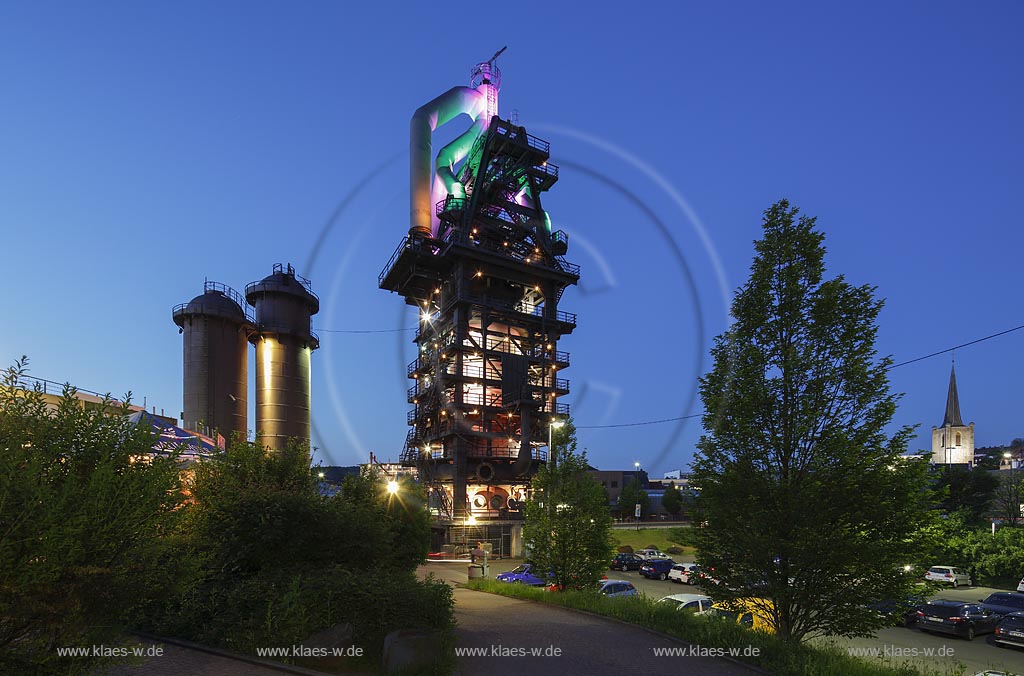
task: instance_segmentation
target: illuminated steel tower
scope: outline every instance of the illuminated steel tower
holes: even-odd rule
[[[568,381],[557,376],[569,363],[569,355],[557,349],[559,339],[575,329],[576,315],[557,309],[565,288],[579,280],[579,267],[564,260],[568,241],[564,231],[551,232],[550,220],[541,205],[541,197],[558,179],[558,168],[549,162],[549,144],[496,115],[485,120],[488,109],[496,111],[500,74],[492,59],[473,68],[471,87],[456,87],[417,110],[411,125],[411,228],[379,276],[379,287],[398,293],[419,310],[416,359],[408,365],[411,428],[402,455],[403,464],[417,467],[441,521],[517,519],[532,476],[547,458],[550,424],[568,415],[568,405],[557,402],[569,389]],[[461,112],[474,118],[473,127],[437,153],[435,171],[431,171],[431,133]]]

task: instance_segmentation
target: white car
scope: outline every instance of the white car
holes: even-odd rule
[[[693,594],[675,594],[659,599],[658,603],[662,603],[675,605],[677,610],[692,612],[696,614],[705,614],[710,612],[714,601],[709,597],[705,595]]]
[[[1019,592],[1024,592],[1024,579],[1022,579],[1018,585],[1017,590]]]
[[[971,586],[972,581],[968,573],[957,567],[949,566],[932,566],[926,573],[924,577],[925,581],[933,581],[950,583],[954,588],[962,584]]]
[[[672,567],[668,574],[668,579],[677,583],[692,584],[690,577],[696,567],[696,563],[679,563]]]

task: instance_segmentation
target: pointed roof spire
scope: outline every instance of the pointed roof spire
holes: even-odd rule
[[[955,364],[951,368],[951,372],[944,419],[942,425],[943,427],[950,426],[963,426],[963,422],[961,417],[955,373]]]

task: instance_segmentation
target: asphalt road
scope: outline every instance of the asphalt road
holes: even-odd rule
[[[991,643],[989,635],[978,636],[972,642],[953,636],[926,633],[912,628],[894,627],[880,630],[873,639],[833,639],[837,644],[848,648],[874,650],[883,656],[889,653],[894,663],[908,662],[916,666],[929,667],[944,671],[957,662],[964,666],[966,675],[988,670],[1004,671],[1024,676],[1024,649],[1003,648]],[[608,578],[629,580],[643,594],[654,599],[676,593],[702,593],[699,587],[666,581],[650,580],[633,571],[625,572],[608,570]],[[960,587],[956,589],[948,588],[935,597],[957,600],[975,602],[998,590],[984,587]],[[514,567],[522,562],[515,560],[496,561],[491,568],[491,576]]]
[[[458,676],[547,676],[571,676],[577,674],[592,676],[619,676],[638,673],[684,673],[688,676],[755,676],[762,673],[739,663],[701,653],[700,647],[664,637],[636,626],[549,605],[456,588],[455,602],[457,649],[477,653],[458,656]],[[420,575],[431,574],[450,583],[464,583],[467,579],[467,563],[428,563],[420,568]],[[514,568],[521,560],[494,561],[490,575]],[[655,654],[664,649],[674,650],[674,655]]]

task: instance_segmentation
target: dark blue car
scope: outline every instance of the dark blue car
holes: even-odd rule
[[[510,571],[496,575],[495,579],[499,581],[517,584],[523,584],[531,586],[543,586],[547,584],[546,580],[533,573],[533,565],[529,563],[524,563]]]
[[[669,572],[675,564],[674,560],[667,558],[662,559],[647,559],[639,569],[640,574],[648,578],[666,580]]]
[[[997,592],[990,595],[985,599],[980,601],[981,605],[987,610],[1001,615],[1005,615],[1010,613],[1024,611],[1024,594],[1020,593],[1006,592]]]

